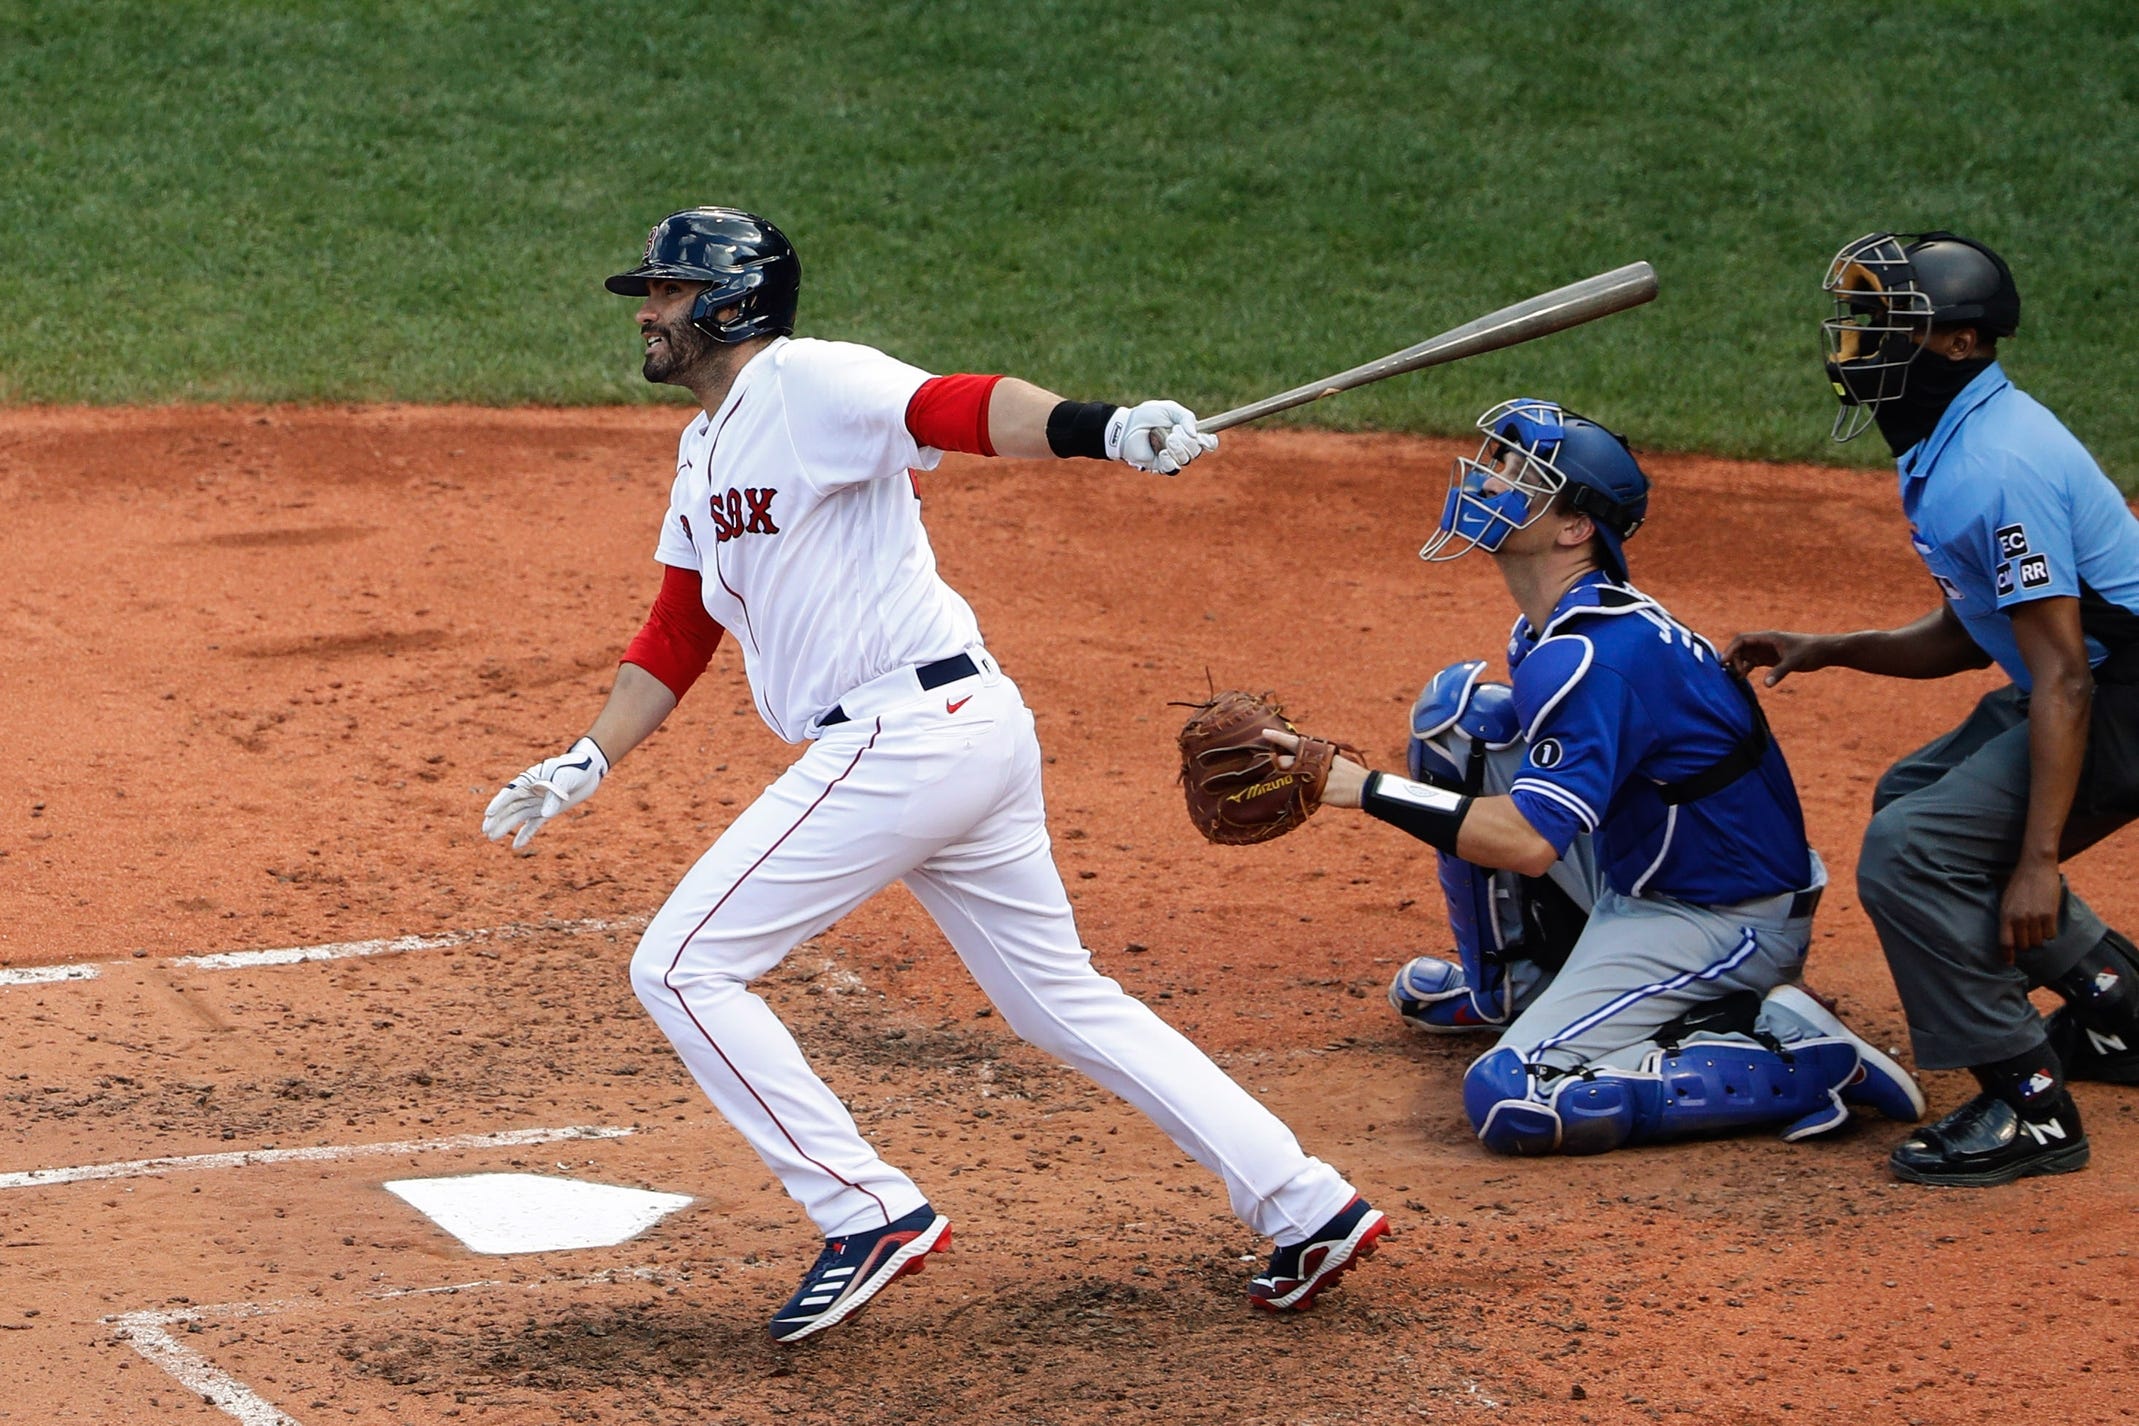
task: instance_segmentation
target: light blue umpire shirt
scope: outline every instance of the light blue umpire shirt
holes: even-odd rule
[[[2026,601],[2055,596],[2079,597],[2090,664],[2099,665],[2113,650],[2139,641],[2139,522],[2083,445],[2049,410],[2013,385],[1995,361],[1959,392],[1930,434],[1897,460],[1903,510],[1911,524],[1911,543],[1970,635],[2024,693],[2032,683],[2012,630],[2009,609]]]

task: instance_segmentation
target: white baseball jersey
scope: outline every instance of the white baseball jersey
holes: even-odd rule
[[[781,337],[747,362],[719,409],[692,422],[679,441],[676,475],[656,554],[661,563],[700,571],[705,608],[739,644],[758,711],[775,733],[792,744],[816,735],[815,721],[851,690],[886,673],[946,658],[981,643],[972,608],[938,576],[911,471],[933,469],[943,453],[918,445],[906,426],[906,406],[929,374],[863,345]]]
[[[749,360],[721,406],[685,431],[657,558],[701,573],[704,607],[740,644],[759,711],[774,732],[809,749],[728,825],[654,916],[632,960],[633,985],[701,1086],[830,1239],[888,1224],[926,1202],[917,1184],[878,1155],[750,982],[885,885],[904,880],[1014,1029],[1146,1112],[1189,1155],[1220,1173],[1241,1219],[1284,1243],[1298,1242],[1350,1202],[1352,1187],[1179,1033],[1091,966],[1050,851],[1033,714],[983,647],[971,608],[939,578],[909,471],[934,467],[941,452],[917,445],[906,424],[906,408],[928,374],[860,345],[783,338]],[[965,652],[974,671],[924,690],[915,670]],[[837,705],[848,717],[825,729],[818,720]]]

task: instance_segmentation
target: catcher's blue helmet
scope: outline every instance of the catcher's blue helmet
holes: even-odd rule
[[[645,297],[649,278],[667,278],[708,283],[692,305],[691,323],[713,340],[733,344],[763,336],[792,334],[799,297],[800,263],[792,244],[776,226],[761,217],[730,207],[700,207],[671,214],[650,230],[640,266],[605,280],[606,289],[620,295]],[[717,312],[731,306],[739,310],[729,321],[718,321]]]
[[[1486,434],[1477,456],[1457,460],[1437,528],[1419,552],[1428,561],[1454,559],[1474,548],[1497,551],[1507,536],[1540,518],[1564,490],[1571,508],[1591,518],[1609,575],[1623,581],[1627,575],[1622,543],[1639,528],[1646,516],[1649,482],[1622,437],[1598,423],[1544,400],[1518,397],[1487,410],[1475,425]]]

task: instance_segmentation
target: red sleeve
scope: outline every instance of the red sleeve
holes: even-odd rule
[[[919,444],[941,450],[992,456],[996,454],[988,435],[988,413],[993,391],[1001,375],[953,374],[928,378],[915,392],[906,410],[906,427]]]
[[[665,684],[680,700],[705,669],[725,630],[704,610],[700,573],[675,566],[664,566],[663,582],[645,624],[628,645],[620,662],[636,664]]]

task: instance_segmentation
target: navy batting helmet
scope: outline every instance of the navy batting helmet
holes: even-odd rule
[[[1848,441],[1866,429],[1877,406],[1904,395],[1908,372],[1932,327],[1974,326],[1992,340],[2013,335],[2020,322],[2020,297],[2009,267],[1999,255],[1981,243],[1943,230],[1914,235],[1874,232],[1844,246],[1832,260],[1823,287],[1835,299],[1832,313],[1822,324],[1829,378],[1840,405],[1831,434],[1838,441]]]
[[[1519,397],[1490,408],[1475,424],[1486,435],[1477,456],[1457,460],[1437,528],[1419,553],[1427,561],[1453,559],[1476,547],[1496,551],[1509,534],[1534,522],[1552,506],[1554,496],[1564,494],[1568,507],[1591,518],[1607,572],[1620,581],[1628,577],[1622,543],[1636,532],[1646,517],[1649,483],[1623,438],[1600,424],[1547,401]]]
[[[646,296],[649,278],[668,278],[709,284],[694,302],[689,318],[697,328],[715,341],[732,344],[764,336],[792,334],[799,295],[800,261],[791,243],[775,225],[751,213],[724,207],[700,207],[671,214],[650,230],[640,266],[605,280],[606,289],[619,295]],[[732,306],[737,314],[725,322],[718,320],[717,312]]]

